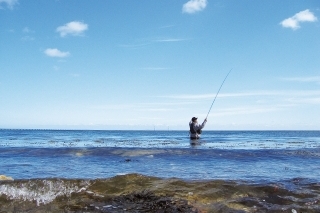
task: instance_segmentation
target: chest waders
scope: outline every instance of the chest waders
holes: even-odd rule
[[[202,130],[201,129],[197,130],[194,129],[195,124],[192,122],[190,126],[190,131],[191,135],[190,133],[190,139],[195,140],[195,139],[199,139],[198,134],[199,136],[202,132]],[[192,137],[191,134],[195,134],[196,136],[197,137]]]

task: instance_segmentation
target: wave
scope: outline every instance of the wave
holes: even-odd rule
[[[41,204],[47,204],[51,202],[60,196],[69,196],[73,193],[78,193],[86,189],[89,185],[90,181],[82,180],[73,180],[51,179],[53,180],[47,179],[36,179],[32,180],[21,180],[10,182],[0,184],[0,194],[5,195],[8,200],[35,201],[38,207]]]

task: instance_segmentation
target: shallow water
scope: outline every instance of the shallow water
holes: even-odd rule
[[[166,178],[177,177],[189,180],[202,179],[244,180],[259,183],[279,181],[295,178],[305,178],[314,181],[320,181],[320,131],[208,131],[204,133],[202,139],[191,145],[187,132],[181,131],[62,131],[40,130],[0,130],[0,173],[18,179],[41,178],[85,178],[90,179],[111,177],[120,174],[137,173]]]
[[[263,211],[276,212],[283,208],[289,211],[301,209],[305,212],[318,212],[320,173],[320,131],[205,131],[200,140],[192,144],[188,137],[188,132],[182,131],[95,131],[29,130],[0,130],[0,175],[4,175],[14,178],[15,182],[2,182],[0,186],[0,201],[7,206],[13,199],[17,202],[23,201],[24,206],[29,202],[41,205],[48,205],[57,201],[58,197],[64,196],[69,197],[76,194],[83,196],[79,191],[82,187],[86,189],[94,183],[106,184],[101,179],[117,177],[132,177],[123,175],[133,173],[156,177],[163,181],[171,182],[171,178],[179,178],[182,185],[171,192],[176,197],[181,190],[188,194],[188,190],[197,195],[195,199],[202,200],[199,204],[192,203],[200,208],[218,209],[223,212],[222,208],[239,209],[245,212]],[[199,188],[194,185],[194,181],[201,181],[201,185],[211,184],[217,180],[221,181],[209,192],[205,192],[205,188]],[[129,191],[120,189],[119,193],[128,193],[141,189],[134,185]],[[219,188],[220,198],[213,198],[212,193]],[[127,182],[122,181],[115,183],[121,188],[127,186]],[[222,205],[219,199],[226,200],[228,207]],[[189,201],[193,196],[178,196]],[[238,184],[242,186],[235,191],[230,192],[230,188],[237,188]],[[151,182],[147,189],[156,184]],[[145,180],[146,176],[138,176]],[[170,190],[165,187],[161,191]],[[107,184],[110,190],[113,186]],[[41,193],[45,193],[45,200]],[[229,187],[223,188],[224,184]],[[277,194],[278,189],[282,192]],[[98,202],[93,199],[92,203]],[[126,181],[132,182],[130,178]],[[103,193],[105,197],[109,194]]]
[[[167,148],[189,148],[191,147],[201,149],[289,149],[312,148],[320,148],[320,131],[205,131],[197,146],[191,146],[187,131],[92,131],[56,130],[0,130],[0,147],[20,147],[47,148],[70,147],[113,147]]]

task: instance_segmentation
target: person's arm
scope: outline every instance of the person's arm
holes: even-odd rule
[[[207,117],[199,127],[199,129],[205,128],[204,127],[207,121]]]

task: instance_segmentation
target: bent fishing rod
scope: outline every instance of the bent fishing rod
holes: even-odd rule
[[[208,116],[215,101],[224,83],[228,76],[232,70],[234,68],[230,69],[230,70],[224,79],[215,97],[211,105],[208,113],[206,117],[206,120]]]

